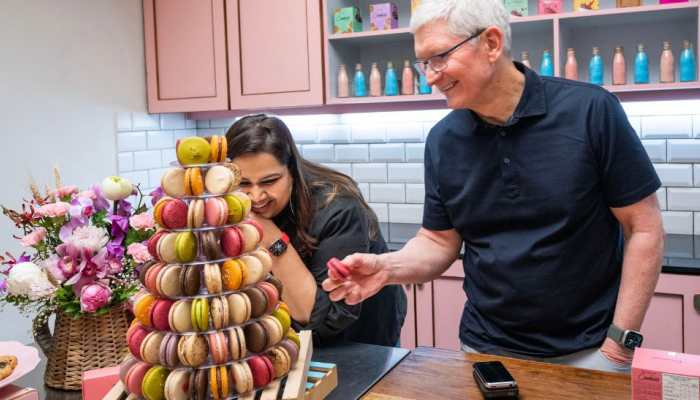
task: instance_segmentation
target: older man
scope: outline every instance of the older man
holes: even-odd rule
[[[426,73],[429,83],[444,92],[452,112],[431,129],[425,152],[425,204],[422,228],[400,251],[381,255],[353,254],[343,260],[352,272],[347,281],[333,274],[323,284],[333,300],[354,303],[373,295],[386,284],[425,282],[440,276],[457,257],[464,242],[464,289],[468,298],[462,314],[459,335],[464,351],[478,351],[613,371],[627,371],[633,349],[641,343],[640,327],[658,278],[663,250],[663,230],[656,194],[661,182],[616,97],[596,85],[539,76],[511,58],[508,16],[500,0],[424,0],[411,21],[419,67]]]

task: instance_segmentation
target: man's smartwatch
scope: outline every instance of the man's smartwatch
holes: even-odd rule
[[[613,324],[611,324],[607,332],[607,336],[625,348],[633,350],[637,347],[641,347],[643,340],[643,335],[637,331],[631,330],[624,330],[618,327]]]
[[[282,231],[281,237],[269,246],[268,251],[273,255],[277,257],[283,254],[286,250],[289,244],[289,237]]]

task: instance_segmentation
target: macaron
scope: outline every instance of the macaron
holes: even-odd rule
[[[241,327],[237,326],[233,328],[225,331],[227,336],[229,348],[229,353],[232,360],[236,360],[246,357],[247,351],[244,331]]]
[[[279,294],[276,287],[270,283],[266,282],[260,282],[256,285],[263,290],[267,298],[267,307],[265,312],[269,314],[275,309],[278,303],[279,299]]]
[[[175,245],[175,250],[176,258],[178,262],[186,263],[190,262],[194,260],[197,254],[197,249],[198,245],[196,237],[193,232],[181,232],[177,234]]]
[[[210,162],[214,163],[219,162],[223,162],[226,160],[228,149],[228,145],[227,140],[224,136],[216,135],[212,135],[209,141],[211,149],[210,158]]]
[[[273,263],[272,259],[269,253],[266,249],[261,248],[250,253],[250,255],[256,257],[262,263],[263,269],[263,273],[266,277],[271,271]],[[279,286],[276,283],[275,286]],[[281,290],[278,291],[281,293]]]
[[[161,262],[154,264],[148,268],[144,275],[143,283],[145,287],[148,291],[152,293],[159,294],[157,286],[157,278],[160,272],[165,268],[166,264]]]
[[[166,400],[189,400],[189,387],[190,377],[192,373],[189,369],[178,369],[170,372],[165,382],[164,389],[164,395]]]
[[[187,228],[199,228],[204,225],[205,217],[205,204],[204,200],[200,199],[195,199],[190,202],[187,213]]]
[[[174,198],[167,196],[163,196],[158,200],[154,206],[153,211],[153,217],[156,224],[163,226],[162,215],[163,209],[166,204]]]
[[[292,340],[285,338],[278,345],[278,347],[284,348],[290,356],[292,365],[296,363],[298,357],[299,349],[299,348]]]
[[[218,264],[209,263],[204,265],[203,274],[205,286],[209,294],[217,294],[222,292],[222,281],[220,268]]]
[[[134,357],[128,354],[120,364],[119,369],[119,375],[120,381],[126,384],[126,375],[129,370],[140,361]]]
[[[162,340],[159,351],[159,362],[160,364],[169,368],[176,368],[179,366],[178,347],[180,336],[174,333],[166,333]]]
[[[192,325],[193,329],[197,331],[205,331],[209,329],[209,307],[208,302],[206,298],[197,298],[192,301],[191,311],[191,315]]]
[[[292,364],[291,357],[285,348],[280,346],[277,346],[268,351],[266,355],[272,364],[274,372],[274,378],[279,378],[283,376],[289,372],[291,368]]]
[[[223,198],[217,197],[213,197],[206,200],[204,205],[205,217],[206,221],[209,226],[220,226],[226,224],[228,217],[228,207],[227,203]]]
[[[223,165],[230,169],[234,176],[233,186],[235,187],[239,186],[241,179],[241,171],[239,167],[236,164],[232,163],[224,163]]]
[[[210,392],[212,399],[217,400],[222,400],[227,398],[230,390],[229,385],[229,376],[228,371],[226,366],[220,366],[209,369],[209,382]]]
[[[253,225],[245,223],[241,223],[241,224],[237,226],[241,235],[242,239],[242,248],[241,253],[247,253],[253,251],[257,247],[260,240],[260,235],[257,229]]]
[[[208,377],[209,373],[208,369],[196,369],[190,374],[190,378],[188,388],[189,395],[188,399],[193,400],[208,400],[207,394],[208,390]]]
[[[267,334],[268,340],[266,348],[278,343],[284,338],[284,334],[283,327],[279,320],[270,315],[266,315],[260,319],[260,323],[265,327]]]
[[[194,335],[189,335],[181,336],[178,345],[178,355],[181,364],[191,367],[198,367],[202,365],[206,362],[208,355],[208,346],[207,341],[204,336],[196,334]]]
[[[175,302],[170,309],[169,316],[169,323],[173,331],[181,333],[193,331],[192,320],[192,301],[183,299]]]
[[[155,296],[149,293],[146,293],[137,299],[134,305],[134,310],[135,318],[145,327],[151,327],[151,309],[157,299]]]
[[[226,335],[222,332],[215,332],[207,335],[208,344],[209,348],[209,352],[211,356],[212,362],[215,364],[223,364],[229,361],[229,348]]]
[[[242,250],[242,239],[240,231],[237,227],[226,227],[221,234],[220,243],[221,248],[226,256],[231,257],[236,257],[240,255]]]
[[[158,243],[161,237],[167,234],[167,231],[160,230],[155,233],[148,241],[147,247],[149,254],[157,260],[160,260],[160,256],[157,250]]]
[[[185,191],[188,196],[199,196],[204,194],[204,180],[202,174],[201,168],[188,168],[185,173],[184,184],[185,182]]]
[[[297,348],[300,348],[301,343],[300,342],[300,338],[296,331],[292,330],[294,329],[289,329],[286,334],[286,337],[296,344]]]
[[[210,299],[210,312],[212,324],[212,329],[222,329],[229,326],[229,305],[228,301],[225,297],[221,296],[222,297],[214,297]]]
[[[254,321],[244,327],[244,331],[247,349],[251,352],[255,353],[259,353],[266,349],[268,345],[268,335],[266,330],[264,326],[258,321]]]
[[[144,263],[138,267],[137,268],[139,276],[139,280],[144,287],[146,286],[146,275],[148,271],[153,265],[157,263],[157,261],[155,260],[151,260]]]
[[[291,317],[288,311],[281,307],[272,312],[272,316],[279,320],[279,321],[282,326],[284,336],[291,326]]]
[[[178,236],[178,233],[166,233],[158,240],[157,244],[157,248],[158,258],[163,261],[167,263],[173,263],[177,261],[176,248],[176,240]]]
[[[241,286],[243,279],[243,270],[242,261],[235,259],[229,259],[220,264],[221,278],[222,284],[224,290],[229,291],[234,290],[238,290]]]
[[[185,169],[178,167],[168,169],[162,176],[160,182],[162,188],[166,195],[174,197],[182,197],[186,195],[184,181]]]
[[[265,273],[263,265],[258,258],[248,255],[243,256],[238,259],[243,262],[246,266],[245,272],[243,279],[243,287],[248,286],[260,281],[265,277]]]
[[[139,397],[143,395],[142,389],[142,385],[145,376],[151,367],[151,365],[147,363],[143,362],[138,362],[130,368],[127,372],[125,376],[124,383],[129,393],[131,393]]]
[[[200,239],[202,243],[202,248],[205,256],[210,260],[217,260],[221,259],[225,256],[222,251],[219,239],[214,231],[206,231],[200,233]]]
[[[231,324],[239,325],[247,321],[251,318],[251,303],[249,297],[244,293],[235,293],[228,296],[227,295],[227,299],[229,304],[229,316]]]
[[[200,269],[202,267],[191,265],[184,265],[180,267],[179,282],[181,291],[184,296],[193,296],[198,294],[200,290],[200,282],[201,278]]]
[[[182,292],[180,282],[180,277],[182,268],[180,265],[170,264],[159,270],[156,280],[156,288],[158,293],[163,296],[172,298],[182,296]]]
[[[127,332],[127,344],[131,354],[137,359],[141,360],[141,345],[144,340],[149,333],[141,324],[138,323],[131,325]]]
[[[257,355],[259,356],[254,356],[247,360],[253,379],[254,386],[257,388],[264,387],[274,379],[275,373],[273,366],[269,358],[264,355]]]
[[[208,169],[206,173],[204,182],[207,192],[218,195],[230,192],[233,188],[234,175],[228,168],[220,165],[216,165]]]
[[[350,271],[348,267],[344,264],[337,258],[333,256],[327,263],[327,268],[335,273],[335,275],[343,280],[347,279],[350,275]]]
[[[231,375],[235,384],[235,389],[237,394],[244,394],[249,392],[254,389],[254,383],[252,374],[249,365],[245,362],[236,362],[231,365]]]
[[[148,370],[144,376],[142,384],[142,395],[147,400],[164,400],[164,390],[165,382],[170,372],[167,368],[160,366],[153,366]]]
[[[245,193],[240,191],[237,191],[231,194],[239,199],[243,208],[243,217],[247,216],[250,212],[252,207],[252,202],[249,196]]]
[[[226,195],[222,197],[227,203],[229,215],[228,218],[228,224],[236,224],[242,221],[245,215],[245,211],[244,206],[241,201],[237,196],[233,195]]]
[[[151,320],[153,328],[160,331],[167,331],[171,330],[169,322],[169,315],[170,309],[174,303],[173,301],[168,299],[161,298],[156,300],[151,308]]]
[[[141,359],[146,362],[150,364],[158,364],[160,359],[159,357],[160,353],[160,349],[161,343],[165,335],[161,332],[156,331],[152,331],[146,336],[142,342],[140,347]]]
[[[208,163],[211,155],[211,147],[208,141],[201,137],[188,137],[178,140],[176,144],[176,156],[181,165],[203,164]]]
[[[281,299],[282,296],[283,290],[283,285],[281,281],[277,277],[273,275],[269,275],[266,280],[268,282],[274,285],[277,289]]]
[[[177,199],[170,199],[165,201],[165,203],[162,207],[162,209],[159,223],[165,228],[170,229],[181,229],[187,227],[188,215],[188,205],[183,200]]]
[[[257,231],[259,235],[260,240],[262,239],[264,234],[264,230],[262,226],[258,221],[252,219],[248,219],[244,221],[243,220],[243,224],[247,224],[253,226]]]
[[[242,291],[247,295],[250,300],[251,308],[251,318],[257,318],[263,315],[267,309],[267,305],[268,301],[265,292],[261,289],[257,287],[250,287]]]

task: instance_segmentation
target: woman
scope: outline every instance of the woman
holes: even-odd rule
[[[406,312],[406,298],[401,286],[388,286],[361,304],[350,306],[342,302],[332,302],[320,285],[328,276],[327,261],[333,257],[341,258],[356,252],[369,252],[378,254],[389,251],[379,230],[377,218],[362,197],[356,184],[348,176],[301,158],[287,125],[275,117],[259,114],[244,117],[232,125],[227,134],[229,156],[240,168],[242,173],[241,190],[249,195],[253,203],[251,217],[263,225],[264,235],[261,245],[271,250],[274,260],[272,272],[284,284],[283,299],[289,307],[295,328],[312,330],[315,343],[320,345],[339,340],[344,340],[390,346],[397,344]]]

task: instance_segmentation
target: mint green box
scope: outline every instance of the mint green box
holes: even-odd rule
[[[520,16],[528,16],[528,0],[504,0],[504,5],[507,10],[511,15]]]
[[[354,7],[337,8],[334,13],[334,20],[333,33],[339,33],[362,32],[362,20],[359,8],[352,6]]]

